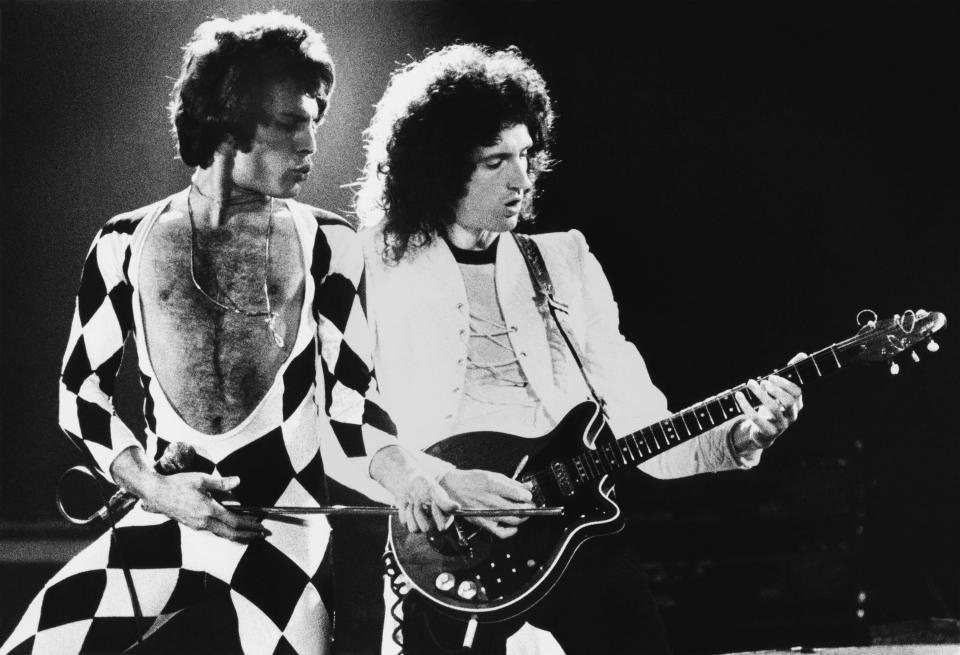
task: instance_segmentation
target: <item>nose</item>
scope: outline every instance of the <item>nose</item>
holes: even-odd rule
[[[308,123],[296,134],[295,144],[296,150],[299,155],[305,156],[309,156],[315,153],[317,145],[316,140],[316,131],[314,125]]]
[[[532,188],[532,183],[529,176],[528,165],[526,158],[517,158],[513,160],[513,170],[511,178],[509,182],[509,189],[525,193]]]

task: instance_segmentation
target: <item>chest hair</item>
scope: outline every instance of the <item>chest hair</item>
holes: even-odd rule
[[[266,271],[271,310],[277,313],[276,327],[285,344],[278,348],[263,317],[252,317],[224,310],[203,296],[191,279],[191,233],[189,220],[183,212],[172,210],[160,217],[146,238],[139,272],[141,305],[147,350],[157,381],[173,407],[190,426],[204,433],[217,434],[230,430],[249,416],[269,390],[279,369],[291,353],[298,329],[303,300],[305,274],[300,243],[288,210],[274,212],[268,269],[265,262],[266,220],[235,220],[216,228],[197,228],[193,248],[194,275],[202,290],[228,307],[233,303],[246,312],[266,312],[263,285]]]

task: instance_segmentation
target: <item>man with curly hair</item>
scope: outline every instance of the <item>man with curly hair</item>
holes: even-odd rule
[[[360,490],[386,489],[412,531],[443,521],[455,505],[437,483],[429,461],[398,446],[393,423],[378,401],[362,295],[363,263],[359,240],[349,224],[331,213],[293,201],[311,171],[317,128],[324,117],[334,84],[333,65],[321,35],[296,17],[275,12],[203,22],[187,46],[169,107],[182,161],[196,169],[189,188],[145,207],[111,218],[96,236],[84,266],[60,381],[60,424],[68,436],[88,454],[92,467],[141,501],[113,527],[59,571],[33,601],[0,653],[120,653],[156,632],[170,618],[213,597],[232,610],[232,629],[216,638],[217,647],[229,653],[326,653],[330,645],[330,526],[323,515],[306,521],[269,521],[232,511],[227,499],[244,505],[317,507],[326,503],[325,471]],[[146,437],[140,439],[114,414],[112,399],[125,339],[134,336],[145,403]],[[189,469],[160,476],[153,463],[173,441],[188,445],[194,454]],[[191,651],[192,634],[176,651]]]
[[[665,397],[652,383],[641,355],[619,332],[617,307],[602,269],[578,230],[533,236],[580,353],[576,357],[555,323],[536,303],[533,283],[513,229],[532,216],[535,182],[549,167],[554,114],[543,78],[516,50],[493,51],[481,45],[452,45],[396,70],[365,134],[367,160],[355,203],[360,219],[371,227],[361,234],[366,262],[369,318],[375,337],[374,360],[384,401],[403,441],[423,450],[453,434],[493,431],[534,438],[549,432],[571,408],[591,397],[590,385],[604,401],[612,432],[620,436],[670,416]],[[524,621],[550,632],[566,653],[663,653],[669,650],[645,577],[625,543],[616,536],[587,541],[577,552],[565,574],[545,598],[516,621],[479,625],[472,642],[474,652],[504,652],[506,640]],[[762,451],[796,419],[802,403],[799,386],[773,375],[747,385],[761,402],[757,411],[739,394],[741,414],[639,466],[654,477],[668,478],[754,466]],[[402,600],[402,642],[406,653],[456,653],[469,640],[467,622],[444,615],[422,594],[412,590]],[[465,506],[511,510],[533,506],[530,488],[505,475],[476,468],[450,468],[439,481],[453,499]],[[504,516],[471,519],[499,538],[509,539],[521,528],[524,518]]]

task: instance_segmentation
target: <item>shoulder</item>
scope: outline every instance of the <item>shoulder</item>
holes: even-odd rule
[[[295,220],[308,223],[308,228],[313,234],[312,247],[304,242],[304,249],[313,249],[308,258],[311,263],[310,272],[318,281],[332,274],[345,275],[351,279],[361,275],[363,267],[359,241],[356,229],[352,223],[332,212],[299,202],[288,200],[293,211]]]
[[[378,256],[382,256],[385,250],[384,232],[380,224],[362,228],[359,232],[359,236],[363,249],[365,257]]]
[[[334,233],[347,233],[356,234],[356,229],[352,223],[346,219],[332,212],[310,205],[291,200],[291,204],[299,207],[303,209],[305,214],[310,216],[316,224],[320,228],[327,232]]]
[[[380,271],[390,271],[400,268],[406,268],[412,261],[416,259],[419,252],[415,249],[406,253],[401,262],[394,262],[388,257],[386,237],[382,223],[370,226],[364,226],[359,233],[359,237],[367,270]]]
[[[291,207],[294,211],[295,220],[307,222],[309,231],[316,230],[313,247],[315,256],[320,252],[325,253],[325,258],[349,255],[352,257],[354,253],[359,253],[359,246],[356,229],[350,221],[332,212],[309,205],[290,200]]]
[[[114,216],[107,221],[101,229],[98,236],[103,237],[111,234],[132,236],[138,227],[143,224],[143,219],[153,212],[158,210],[164,205],[170,202],[170,198],[165,198],[148,205],[126,212]]]

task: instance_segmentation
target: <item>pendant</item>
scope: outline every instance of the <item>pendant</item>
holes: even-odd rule
[[[275,312],[271,312],[264,320],[273,337],[273,339],[278,348],[284,349],[285,343],[278,331],[276,327],[276,322],[279,315]]]

